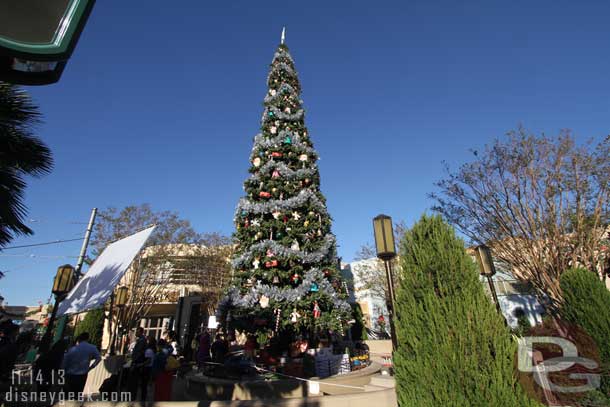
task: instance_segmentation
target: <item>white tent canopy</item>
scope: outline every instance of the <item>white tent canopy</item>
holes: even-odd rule
[[[153,226],[108,245],[68,295],[59,305],[58,316],[66,314],[78,313],[101,307],[107,300],[138,253],[149,238],[155,227]]]

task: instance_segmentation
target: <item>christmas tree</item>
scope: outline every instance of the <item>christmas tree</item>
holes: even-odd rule
[[[292,57],[283,42],[275,53],[267,80],[268,92],[264,99],[264,110],[261,122],[261,133],[255,136],[250,161],[250,176],[244,183],[245,197],[238,202],[235,218],[236,230],[234,236],[237,249],[232,262],[235,272],[232,286],[219,306],[219,316],[233,328],[257,335],[259,343],[266,343],[272,338],[281,338],[284,343],[300,335],[311,340],[316,334],[329,331],[342,332],[350,307],[346,300],[346,287],[341,279],[338,267],[335,238],[331,232],[331,218],[327,210],[324,196],[320,190],[320,177],[316,162],[318,158],[305,125],[299,82]]]

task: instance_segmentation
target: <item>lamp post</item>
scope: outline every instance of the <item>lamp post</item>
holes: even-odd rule
[[[392,261],[396,256],[396,252],[391,217],[381,214],[373,218],[373,224],[375,241],[377,257],[383,261],[384,263],[388,288],[388,298],[386,298],[386,302],[389,314],[391,336],[393,349],[396,350],[397,346],[397,341],[394,324],[395,314],[395,303],[394,280],[392,266]]]
[[[496,270],[493,261],[491,250],[488,246],[484,245],[478,245],[475,250],[475,256],[480,269],[480,274],[486,277],[489,285],[493,300],[495,304],[497,310],[502,316],[502,314],[495,287],[492,276],[496,274]]]
[[[52,332],[59,304],[65,297],[74,285],[74,267],[68,264],[58,267],[58,269],[54,280],[52,292],[55,296],[55,301],[51,316],[48,323],[47,328],[39,346],[39,353],[45,353],[49,349],[52,336]]]
[[[110,350],[110,355],[115,355],[115,347],[117,334],[117,330],[122,314],[122,310],[127,303],[128,293],[128,287],[122,286],[117,288],[114,294],[114,305],[118,310],[117,321],[114,327],[114,331],[112,336],[112,340]],[[112,322],[112,320],[109,321]]]

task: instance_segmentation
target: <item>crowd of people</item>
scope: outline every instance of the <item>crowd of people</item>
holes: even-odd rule
[[[130,347],[131,361],[127,371],[128,375],[127,385],[133,400],[148,400],[148,388],[152,382],[154,389],[154,401],[160,401],[171,400],[173,377],[180,364],[178,360],[179,353],[178,344],[173,332],[168,332],[165,337],[158,340],[153,336],[145,337],[143,328],[136,328],[135,338]]]

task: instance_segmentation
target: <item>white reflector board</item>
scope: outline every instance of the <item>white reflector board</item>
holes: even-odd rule
[[[87,272],[78,282],[68,295],[60,304],[58,310],[58,316],[66,314],[78,313],[101,307],[110,295],[134,259],[154,230],[155,226],[149,228],[134,234],[108,245],[94,262]]]

